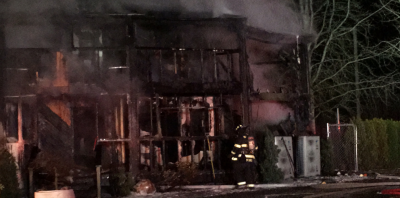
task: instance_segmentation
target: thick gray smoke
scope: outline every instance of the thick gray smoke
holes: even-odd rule
[[[147,11],[173,11],[184,14],[197,13],[211,13],[213,17],[219,17],[223,15],[237,15],[245,17],[248,19],[248,25],[266,30],[267,31],[278,33],[292,34],[296,35],[301,34],[301,19],[293,0],[210,0],[169,0],[165,1],[153,0],[148,0],[144,1],[138,0],[133,1],[131,0],[120,0],[120,4],[114,3],[114,8],[125,13],[129,8],[131,9],[138,8]]]
[[[33,1],[27,0],[11,0],[0,3],[0,12],[7,13],[6,22],[10,24],[29,22],[29,24],[45,24],[53,20],[52,17],[54,13],[61,13],[69,15],[74,15],[82,11],[102,13],[130,13],[134,12],[144,14],[150,12],[173,12],[184,16],[196,13],[210,14],[213,17],[219,17],[223,15],[239,15],[248,19],[248,25],[260,28],[270,32],[292,34],[296,35],[301,34],[301,27],[302,27],[300,15],[293,0],[161,0],[95,0],[37,0]]]

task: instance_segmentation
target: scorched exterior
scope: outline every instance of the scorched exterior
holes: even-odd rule
[[[263,122],[282,127],[278,132],[288,134],[306,132],[308,124],[308,92],[307,69],[302,38],[295,35],[274,34],[246,26],[246,18],[234,16],[214,18],[188,18],[162,17],[133,14],[115,14],[111,15],[88,15],[53,21],[60,28],[46,29],[46,24],[15,23],[4,26],[0,40],[3,46],[1,58],[2,79],[1,84],[2,132],[16,148],[16,155],[22,175],[27,174],[27,168],[39,155],[59,156],[66,165],[84,167],[91,171],[100,164],[103,170],[109,170],[112,164],[116,164],[136,176],[147,171],[165,171],[178,162],[198,163],[203,171],[210,172],[210,160],[219,174],[228,173],[230,168],[227,158],[232,146],[230,141],[235,135],[235,125],[242,124],[253,126]],[[29,38],[29,31],[38,31],[52,42],[39,42],[34,38]]]

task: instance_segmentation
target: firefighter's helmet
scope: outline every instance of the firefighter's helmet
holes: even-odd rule
[[[241,129],[245,129],[249,126],[242,125],[238,125],[236,128],[236,132],[237,131]]]
[[[236,131],[240,134],[242,134],[246,133],[246,130],[248,126],[243,125],[239,125],[236,127]]]

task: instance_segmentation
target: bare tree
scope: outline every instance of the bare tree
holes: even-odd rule
[[[400,2],[392,0],[384,0],[374,5],[368,5],[356,0],[300,0],[300,6],[304,21],[304,33],[315,33],[315,42],[308,45],[309,61],[309,68],[312,103],[311,115],[314,119],[321,115],[328,116],[334,116],[337,108],[345,110],[347,116],[355,116],[360,117],[372,111],[377,104],[386,105],[398,99],[398,91],[400,87],[400,73],[396,66],[399,56],[400,39],[394,37],[400,35],[400,29],[392,29],[390,34],[394,36],[380,41],[376,36],[377,28],[382,26],[381,20],[385,20],[389,26],[396,26],[392,22],[396,22],[397,17],[400,17],[400,12],[395,11]]]

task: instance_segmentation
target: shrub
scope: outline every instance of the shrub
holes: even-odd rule
[[[396,168],[398,163],[400,162],[400,154],[398,151],[400,148],[400,124],[398,121],[384,120],[375,118],[372,120],[367,120],[363,121],[359,119],[354,122],[357,126],[358,132],[358,154],[359,170],[366,170],[386,168]]]
[[[333,174],[334,170],[333,165],[333,153],[332,144],[330,140],[328,139],[321,139],[321,143],[320,148],[321,148],[320,152],[321,156],[321,174],[324,175],[329,175]]]
[[[377,148],[378,158],[377,156],[376,168],[386,168],[388,164],[389,156],[389,148],[387,142],[387,129],[385,121],[381,119],[374,118],[372,121],[375,130],[376,136],[376,142],[378,146]]]
[[[263,144],[259,145],[259,159],[260,163],[258,164],[261,176],[261,181],[267,183],[274,183],[282,181],[284,177],[283,173],[277,166],[278,159],[278,155],[280,151],[276,145],[274,143],[274,136],[271,131],[269,131],[267,127],[264,131]]]
[[[19,198],[20,196],[17,175],[17,168],[16,166],[14,157],[5,149],[4,148],[0,148],[0,184],[2,184],[3,188],[0,193],[0,197],[3,198]]]
[[[369,148],[367,135],[365,129],[365,122],[360,119],[356,119],[354,122],[355,125],[356,123],[357,128],[358,148],[358,153],[359,159],[358,161],[359,165],[359,169],[363,170],[367,170],[368,168],[368,159],[367,161],[369,154]]]
[[[366,148],[366,152],[364,156],[365,158],[363,159],[365,163],[363,163],[367,166],[365,166],[366,170],[370,170],[371,169],[376,168],[379,162],[379,154],[378,150],[377,134],[374,126],[374,122],[371,120],[367,120],[363,123],[365,123],[365,128],[366,140],[365,144]]]
[[[396,122],[392,120],[386,120],[386,126],[387,140],[389,157],[388,164],[390,168],[396,168],[396,166],[399,162],[399,152],[398,154],[399,146],[399,133]]]

